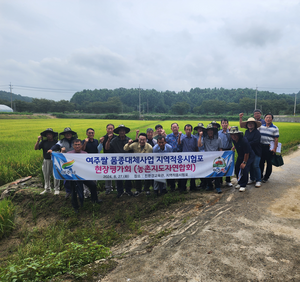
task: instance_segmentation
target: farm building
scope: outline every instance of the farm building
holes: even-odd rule
[[[5,105],[2,105],[1,103],[0,108],[0,112],[13,112],[13,110],[9,107]]]

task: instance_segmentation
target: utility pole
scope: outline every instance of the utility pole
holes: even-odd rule
[[[256,84],[256,89],[255,102],[255,111],[257,108],[257,86]]]
[[[141,112],[140,99],[140,84],[139,86],[139,119],[141,119]]]
[[[295,92],[295,96],[294,109],[294,115],[295,117],[296,109],[296,96],[297,94]]]
[[[11,110],[12,108],[12,86],[10,82],[10,86],[9,84],[10,88],[11,98]]]

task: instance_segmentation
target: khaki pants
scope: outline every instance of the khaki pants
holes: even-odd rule
[[[45,184],[44,185],[45,190],[50,191],[51,189],[51,182],[50,184],[51,174],[54,177],[53,173],[53,169],[52,160],[50,159],[44,159],[42,167],[42,169],[44,177]],[[58,180],[54,178],[54,186],[55,191],[59,191],[60,189],[59,184],[60,184],[59,180]]]

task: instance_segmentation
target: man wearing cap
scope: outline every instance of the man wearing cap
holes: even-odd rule
[[[269,113],[265,115],[265,120],[266,124],[259,127],[259,130],[261,134],[262,153],[260,163],[261,174],[262,178],[262,182],[267,182],[272,172],[272,159],[274,154],[276,154],[276,150],[278,145],[279,131],[278,127],[276,126],[272,123],[273,119],[273,114]],[[265,173],[264,177],[263,175],[265,163],[265,162],[267,162],[267,165]],[[272,144],[274,145],[271,151],[270,149],[270,145]]]
[[[213,121],[209,124],[212,124],[214,128],[218,128],[216,129],[220,130],[220,124],[215,121]]]
[[[172,148],[172,152],[176,152],[177,153],[181,151],[182,149],[180,145],[178,145],[179,132],[179,128],[178,123],[175,122],[171,124],[171,127],[172,133],[167,135],[166,137],[166,141]],[[167,182],[171,189],[171,191],[175,191],[175,187],[176,181],[175,179],[168,179]]]
[[[107,124],[106,129],[107,134],[102,137],[99,139],[98,152],[100,153],[102,150],[103,148],[103,153],[113,153],[112,149],[110,147],[110,142],[118,135],[113,134],[114,130],[114,125],[110,123],[111,124]],[[113,190],[112,180],[105,180],[105,185],[106,195],[110,194]]]
[[[201,132],[198,134],[202,137],[203,135],[203,142],[201,137],[198,140],[198,147],[200,147],[203,145],[206,152],[211,151],[222,151],[222,142],[220,138],[218,136],[218,129],[211,124],[208,124],[206,130],[207,131]],[[220,178],[218,177],[216,178],[205,178],[205,182],[207,183],[207,187],[206,190],[208,191],[212,190],[213,186],[213,185],[212,181],[215,180],[215,184],[216,192],[218,193],[222,193],[220,186]]]
[[[124,145],[124,150],[127,151],[131,150],[135,153],[152,153],[153,151],[153,149],[151,145],[146,142],[147,140],[147,135],[144,133],[140,133],[138,138],[139,139],[134,141],[131,139],[129,139],[128,143]],[[136,191],[133,195],[138,196],[142,191],[142,180],[137,180],[135,181],[136,185]],[[147,186],[146,183],[144,188],[146,192],[146,195],[150,195],[150,193],[149,189],[150,185],[148,184]],[[147,181],[151,181],[149,180],[145,180],[145,182]]]
[[[52,151],[61,151],[62,153],[66,153],[74,149],[73,146],[73,140],[77,139],[77,137],[78,137],[76,132],[72,131],[70,127],[66,127],[63,132],[62,131],[59,135],[59,140],[54,146],[53,145],[49,151],[48,149],[48,153],[52,154]],[[65,197],[68,198],[71,194],[71,188],[68,181],[64,181],[64,185],[65,187],[66,193]]]
[[[244,192],[246,190],[246,186],[248,182],[248,175],[252,162],[254,161],[255,155],[247,139],[243,137],[243,132],[239,131],[237,126],[233,126],[229,131],[231,137],[233,141],[234,146],[232,150],[236,150],[238,154],[238,155],[235,166],[235,173],[238,179],[238,185],[235,186],[236,189],[239,189],[240,192]]]
[[[47,152],[51,147],[55,145],[57,141],[58,133],[54,132],[52,128],[47,128],[45,131],[41,132],[35,145],[34,149],[37,150],[43,149],[43,156],[44,158],[42,168],[44,179],[44,191],[39,194],[42,194],[50,192],[51,192],[51,185],[50,180],[51,176],[53,173],[53,166],[51,158],[51,154]],[[54,194],[57,195],[59,194],[59,189],[60,189],[59,185],[60,181],[54,178]]]
[[[218,131],[218,135],[222,142],[222,151],[230,151],[232,147],[232,141],[230,136],[229,131],[230,128],[228,119],[224,118],[221,121],[221,123],[222,129]],[[231,182],[229,175],[227,178],[226,176],[226,184],[228,187],[232,187],[233,186]],[[222,177],[221,179],[221,185],[222,183]]]
[[[107,150],[111,150],[114,153],[126,153],[128,152],[124,150],[125,143],[126,145],[129,141],[131,139],[125,135],[130,132],[130,131],[131,130],[123,125],[119,125],[119,127],[115,128],[113,132],[120,135],[111,140],[111,142],[106,146]],[[120,198],[124,193],[123,185],[123,181],[121,180],[117,180],[117,192],[118,190],[117,198]],[[133,196],[133,194],[131,191],[131,181],[129,180],[125,180],[125,186],[126,194],[129,196]]]

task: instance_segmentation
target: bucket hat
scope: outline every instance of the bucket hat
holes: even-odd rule
[[[213,125],[217,125],[218,129],[220,128],[220,124],[215,121],[212,121],[211,124]]]
[[[214,136],[218,136],[218,129],[213,126],[213,124],[209,123],[211,124],[208,124],[205,131],[204,132],[204,136],[207,136],[207,131],[210,129],[212,129],[214,134]]]
[[[61,139],[65,138],[65,134],[68,133],[72,133],[72,137],[74,138],[78,138],[77,133],[73,131],[72,131],[70,127],[66,127],[63,132],[59,133],[59,140],[63,140]]]
[[[252,117],[248,118],[248,120],[244,122],[241,122],[240,125],[241,128],[247,128],[247,123],[250,122],[254,122],[256,124],[256,128],[260,127],[261,126],[261,122],[256,120]]]
[[[202,124],[204,123],[198,123],[198,124],[195,128],[194,126],[194,130],[196,130],[197,132],[198,128],[202,128],[204,131],[206,129],[204,125]]]
[[[53,139],[57,140],[58,136],[58,132],[54,132],[52,128],[47,128],[47,129],[40,133],[40,134],[43,138],[43,140],[47,140],[47,133],[52,133],[53,135]]]
[[[114,133],[119,134],[119,130],[121,129],[124,129],[126,134],[130,132],[130,128],[126,127],[122,124],[120,125],[116,128],[114,129]]]
[[[243,132],[241,130],[240,132],[237,126],[232,126],[229,131],[229,134],[241,134],[239,135],[243,136]]]

